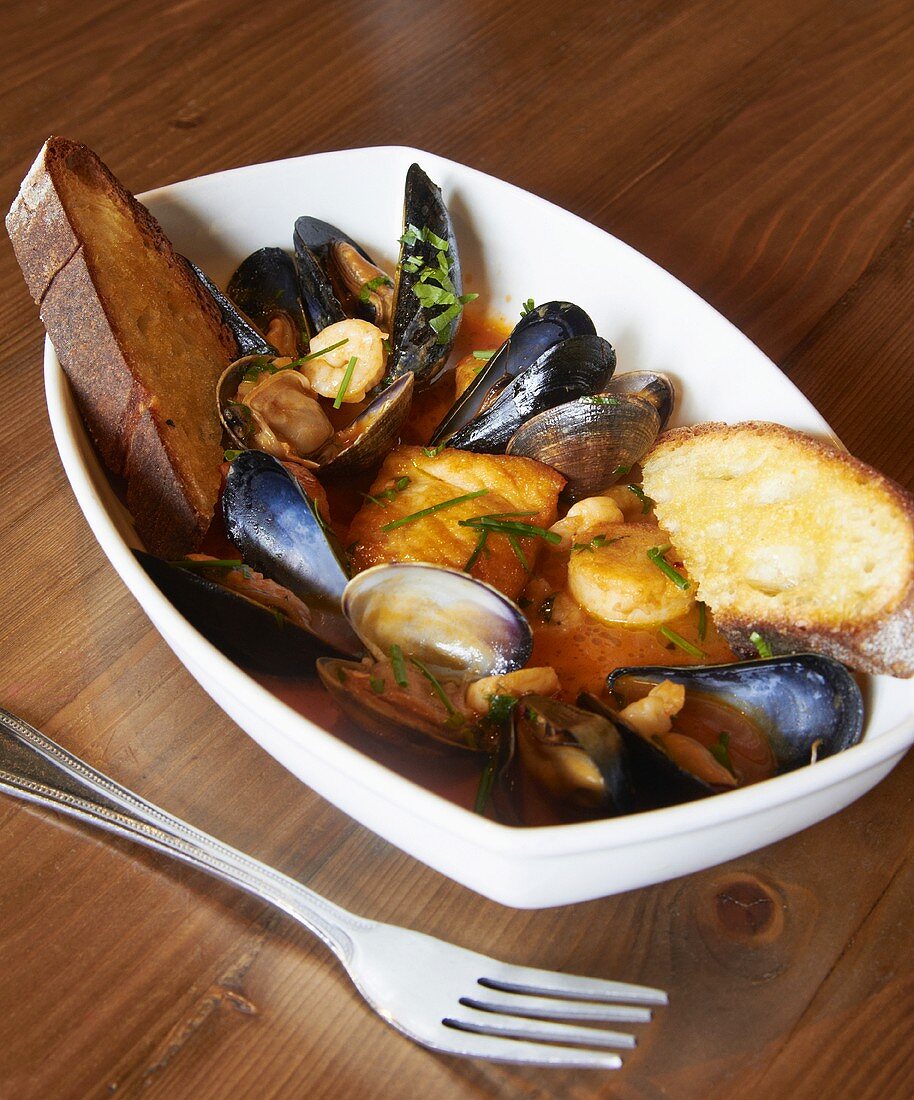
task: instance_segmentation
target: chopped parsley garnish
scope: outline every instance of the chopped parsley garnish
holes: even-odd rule
[[[690,583],[687,579],[665,560],[664,556],[672,547],[670,543],[659,547],[653,547],[647,551],[647,556],[655,566],[663,572],[678,588],[685,590],[690,587]]]
[[[758,653],[760,658],[770,658],[774,655],[771,646],[756,630],[750,634],[749,639],[755,647]]]
[[[386,274],[381,274],[363,283],[359,293],[359,300],[363,303],[368,303],[372,292],[384,285],[389,286],[393,285],[392,281]]]
[[[662,626],[659,631],[659,634],[691,656],[701,659],[707,657],[703,650],[697,647],[667,626]]]
[[[701,643],[705,640],[707,625],[707,609],[705,603],[698,600],[698,625],[697,629],[698,639]]]
[[[356,365],[358,361],[358,356],[351,356],[335,399],[333,405],[336,410],[340,408],[351,380]]]
[[[401,687],[408,687],[408,679],[403,652],[399,645],[394,644],[391,647],[390,655],[392,668],[396,683]]]
[[[488,489],[482,489],[455,497],[435,504],[411,514],[400,518],[382,526],[381,530],[386,532],[415,521],[442,510],[448,509],[466,501],[477,498],[488,493]]]
[[[489,698],[489,708],[486,716],[487,720],[497,725],[507,725],[514,708],[518,701],[517,697],[509,693],[502,692],[493,694]]]
[[[641,501],[642,507],[642,514],[646,514],[650,511],[651,503],[650,498],[648,498],[640,487],[632,484],[630,484],[626,487]]]
[[[725,768],[736,778],[736,774],[729,751],[729,744],[732,736],[726,731],[721,731],[718,741],[708,746],[710,752],[717,762]]]
[[[420,229],[410,224],[400,240],[407,247],[415,249],[421,242],[436,250],[435,260],[429,261],[417,252],[403,260],[401,268],[411,274],[418,274],[418,278],[411,288],[423,308],[429,310],[443,305],[442,312],[428,316],[427,323],[437,335],[437,342],[442,345],[447,343],[452,324],[458,319],[464,306],[477,298],[477,294],[458,294],[451,277],[451,259],[449,255],[449,242],[438,236],[426,226]]]
[[[522,304],[520,315],[522,319],[536,308],[532,297],[525,300]]]
[[[485,361],[489,360],[495,353],[496,349],[490,349],[488,350],[478,350],[471,352],[474,359]]]

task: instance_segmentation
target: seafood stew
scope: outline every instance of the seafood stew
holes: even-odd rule
[[[463,294],[458,246],[439,188],[414,164],[408,173],[400,261],[387,273],[343,230],[305,215],[296,220],[292,250],[259,249],[240,264],[218,302],[245,353],[224,372],[215,395],[228,442],[221,514],[203,547],[216,553],[173,564],[251,600],[267,603],[315,637],[317,676],[340,711],[333,728],[405,774],[416,775],[415,760],[433,789],[444,790],[454,769],[469,771],[473,796],[462,803],[511,824],[571,821],[647,809],[755,783],[856,741],[862,734],[862,708],[815,718],[822,737],[807,737],[806,756],[775,751],[784,731],[745,709],[741,700],[662,678],[631,699],[612,693],[612,673],[623,666],[725,665],[737,679],[764,677],[776,686],[787,673],[779,658],[737,664],[657,521],[638,481],[638,464],[672,414],[677,395],[669,377],[648,371],[616,372],[617,354],[580,306],[569,302],[526,303],[509,332],[476,318],[458,335],[474,294]],[[828,662],[837,698],[859,698],[859,689],[842,665]],[[310,686],[274,689],[297,704],[313,694]],[[311,661],[292,681],[311,678]]]

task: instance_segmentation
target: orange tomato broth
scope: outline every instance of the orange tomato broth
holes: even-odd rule
[[[582,612],[564,625],[558,616],[549,622],[541,611],[542,597],[520,599],[533,630],[534,647],[529,666],[554,666],[562,686],[560,697],[572,703],[582,690],[605,696],[606,674],[621,666],[721,663],[735,659],[707,614],[704,637],[700,641],[698,607],[667,626],[702,650],[704,657],[694,658],[654,630],[605,625]],[[283,701],[348,744],[409,779],[468,809],[473,807],[486,758],[481,754],[430,748],[426,750],[366,732],[344,715],[316,678],[296,682],[257,673],[254,678]],[[594,815],[554,803],[520,777],[506,802],[500,799],[499,808],[512,824],[539,825],[581,820]],[[402,439],[406,443],[425,444],[455,398],[455,372],[450,370],[433,386],[417,394]],[[466,311],[451,359],[453,365],[476,350],[491,350],[499,347],[510,331],[514,321],[477,317],[471,307]],[[345,546],[349,526],[373,480],[374,471],[354,477],[343,484],[327,484],[333,527]],[[533,573],[533,584],[559,594],[565,587],[567,554],[541,546]],[[238,555],[216,522],[204,541],[203,551],[221,558]],[[364,403],[328,411],[335,427],[345,427],[364,407]]]

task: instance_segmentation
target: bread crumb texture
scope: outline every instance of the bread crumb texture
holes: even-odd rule
[[[873,469],[802,434],[777,425],[750,423],[731,426],[712,424],[667,433],[644,462],[644,490],[655,503],[656,514],[698,585],[698,594],[719,616],[794,628],[835,629],[854,628],[892,613],[907,596],[914,574],[914,535],[910,497]]]

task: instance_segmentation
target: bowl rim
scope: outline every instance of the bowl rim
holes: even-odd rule
[[[680,836],[748,818],[833,786],[900,754],[914,741],[914,708],[896,723],[852,747],[809,766],[724,795],[630,815],[569,824],[519,827],[499,823],[454,803],[346,743],[274,695],[208,642],[174,607],[143,570],[93,482],[92,462],[86,462],[84,448],[92,449],[71,390],[47,335],[44,346],[44,383],[51,428],[71,488],[93,534],[118,575],[187,670],[189,658],[204,668],[227,694],[248,707],[253,701],[272,732],[299,749],[304,745],[350,782],[398,797],[398,805],[420,819],[496,855],[545,858],[626,847],[675,833]],[[173,196],[189,186],[242,177],[270,167],[340,158],[349,154],[406,155],[449,166],[499,184],[527,200],[534,198],[562,217],[602,233],[672,279],[717,319],[733,329],[775,372],[779,369],[742,333],[716,309],[648,257],[578,215],[495,176],[415,147],[400,145],[377,145],[330,151],[242,166],[175,182],[137,195],[144,204]],[[793,387],[800,400],[825,424],[808,399]],[[93,460],[102,478],[107,477],[93,449]]]

